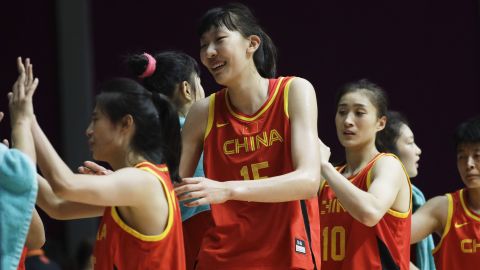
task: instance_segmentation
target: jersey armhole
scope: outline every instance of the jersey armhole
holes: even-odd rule
[[[164,179],[156,172],[152,169],[148,167],[136,167],[139,169],[148,172],[152,174],[157,178],[161,185],[167,201],[168,212],[167,217],[167,223],[163,232],[157,235],[146,235],[139,232],[125,223],[119,215],[117,211],[116,207],[111,207],[111,215],[113,219],[118,226],[123,230],[134,237],[140,240],[147,242],[155,242],[163,240],[170,232],[173,226],[174,220],[174,212],[178,211],[174,199],[175,193],[170,193]],[[161,168],[158,170],[163,171]]]
[[[451,195],[452,194],[446,194],[448,201],[448,211],[446,224],[440,240],[436,247],[432,250],[432,254],[435,254],[441,247],[444,239],[448,233],[450,229],[451,225],[451,221],[453,216],[453,199]]]
[[[209,101],[208,116],[207,125],[204,136],[204,142],[205,140],[209,134],[213,126],[214,118],[215,100],[216,93],[213,94],[209,96]]]
[[[290,77],[292,78],[288,78],[288,80],[285,86],[284,93],[284,112],[287,118],[288,120],[289,118],[289,110],[288,112],[289,106],[289,94],[290,86],[292,82],[294,79],[294,77]]]
[[[409,176],[408,175],[405,168],[397,156],[393,154],[389,153],[380,153],[373,161],[374,163],[378,160],[382,157],[387,156],[391,156],[398,160],[400,163],[405,174],[409,188],[410,197],[409,202],[409,208],[406,212],[402,212],[389,208],[386,213],[397,218],[408,218],[410,215],[412,208],[412,188]],[[376,164],[373,164],[369,171],[368,172],[366,181],[367,189],[368,190],[372,182],[371,177],[372,170],[375,165]]]

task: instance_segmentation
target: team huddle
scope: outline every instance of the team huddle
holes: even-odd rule
[[[8,251],[2,237],[1,269],[24,269],[22,251],[43,245],[45,237],[42,223],[32,204],[36,204],[52,218],[65,220],[102,216],[91,261],[95,269],[179,269],[276,269],[477,269],[480,259],[480,116],[461,123],[455,132],[457,168],[465,188],[426,201],[421,191],[410,183],[410,179],[416,176],[421,150],[415,143],[413,133],[406,119],[399,112],[389,111],[386,92],[378,85],[366,79],[345,84],[337,94],[335,124],[338,138],[345,151],[345,163],[334,165],[329,161],[330,149],[319,138],[317,128],[317,96],[312,84],[303,78],[276,75],[276,47],[247,7],[240,4],[228,4],[207,11],[201,19],[198,29],[201,62],[223,89],[205,98],[197,62],[186,54],[175,51],[129,55],[125,63],[132,74],[132,78],[116,78],[102,83],[86,133],[94,160],[107,162],[111,170],[87,160],[77,173],[72,172],[55,150],[37,122],[33,106],[38,80],[34,78],[32,65],[29,59],[17,61],[19,76],[8,96],[12,129],[12,147],[19,150],[16,158],[24,161],[31,173],[15,177],[32,178],[28,195],[31,201],[26,229]],[[17,196],[5,187],[16,180],[12,172],[11,179],[0,179],[0,191]],[[439,235],[440,242],[435,246],[431,234]],[[0,154],[11,152],[2,144]]]

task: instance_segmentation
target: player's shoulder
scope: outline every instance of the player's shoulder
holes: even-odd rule
[[[300,77],[296,77],[290,77],[290,90],[303,89],[312,89],[313,91],[313,86],[307,79]]]
[[[189,116],[191,114],[195,115],[195,113],[204,112],[204,111],[208,111],[209,105],[211,101],[212,98],[215,98],[215,93],[207,97],[199,100],[194,103],[191,108],[189,112]]]
[[[402,164],[400,160],[394,156],[389,154],[383,154],[375,160],[373,165],[372,168],[372,174],[373,176],[377,176],[383,174],[391,174],[392,172],[396,175],[405,175],[405,172],[403,168]]]
[[[453,211],[453,207],[452,209],[453,203],[452,198],[450,194],[444,194],[446,195],[442,195],[434,197],[430,199],[425,203],[424,208],[433,216],[444,223],[445,223],[450,211]]]

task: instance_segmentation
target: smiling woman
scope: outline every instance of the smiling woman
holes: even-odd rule
[[[249,9],[241,4],[231,4],[211,9],[202,17],[198,31],[200,38],[200,58],[215,80],[225,88],[205,99],[197,102],[191,109],[182,132],[183,148],[180,170],[184,182],[176,190],[180,200],[195,199],[189,206],[211,204],[215,226],[206,232],[198,258],[197,269],[319,269],[320,243],[318,204],[316,197],[320,180],[318,148],[310,148],[318,143],[317,124],[317,108],[314,88],[307,80],[296,77],[276,77],[276,49],[271,40],[259,25]],[[204,151],[205,178],[189,178],[198,160],[202,147]]]

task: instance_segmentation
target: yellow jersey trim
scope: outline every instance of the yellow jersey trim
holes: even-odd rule
[[[343,170],[346,168],[347,164],[343,164],[345,165],[337,166],[336,165],[335,170],[341,174],[342,174]],[[345,178],[350,182],[353,184],[354,184],[353,181],[357,178],[355,177],[359,174],[358,173],[356,174],[348,177],[341,175]],[[329,186],[326,180],[325,181],[324,187],[325,186]]]
[[[161,234],[157,235],[147,235],[143,234],[132,228],[124,222],[118,214],[116,207],[111,207],[111,213],[112,217],[119,227],[126,232],[136,238],[146,242],[154,242],[163,240],[168,234],[173,226],[174,216],[174,208],[171,196],[165,183],[163,179],[156,173],[151,169],[147,167],[138,168],[147,171],[155,175],[159,180],[162,185],[168,205],[168,218],[167,225],[165,229]]]
[[[468,216],[474,220],[478,222],[480,222],[480,218],[471,212],[467,205],[466,204],[464,197],[465,195],[465,189],[461,189],[460,192],[459,196],[460,198],[461,204],[463,208],[467,215]]]
[[[324,179],[321,179],[320,187],[319,190],[318,194],[320,195],[323,191],[324,187],[328,185],[326,185],[327,183],[328,182]]]
[[[410,196],[409,209],[405,212],[403,212],[397,211],[391,208],[387,210],[387,213],[395,217],[400,218],[408,218],[412,208],[412,188],[411,184],[410,179],[403,164],[396,155],[389,153],[385,153],[377,156],[377,158],[373,161],[375,162],[382,157],[387,156],[391,156],[398,160],[402,166],[402,168],[407,178],[408,186],[409,184]],[[371,176],[372,170],[375,165],[373,165],[368,172],[366,182],[367,186],[367,190],[368,190],[370,186],[372,181]]]
[[[284,109],[286,117],[289,118],[289,110],[288,112],[289,104],[289,95],[290,85],[293,80],[293,78],[292,77],[286,84],[284,91]]]
[[[207,126],[205,131],[204,140],[206,139],[206,138],[209,134],[213,126],[214,118],[215,99],[216,94],[214,93],[215,94],[211,94],[209,98],[209,104],[208,115]]]
[[[432,254],[435,254],[441,247],[444,239],[448,233],[450,229],[453,215],[453,199],[451,195],[452,194],[446,194],[446,195],[448,202],[448,210],[446,226],[445,227],[441,238],[439,242],[436,247],[432,250]]]
[[[146,161],[142,162],[141,162],[135,165],[135,169],[136,168],[142,169],[138,167],[141,167],[139,166],[146,165],[153,166],[157,169],[162,172],[168,172],[168,167],[166,166],[161,166],[163,167],[155,166],[153,163]],[[153,174],[157,175],[156,173]]]
[[[279,80],[272,96],[268,101],[268,103],[264,106],[262,110],[254,114],[254,116],[250,117],[245,116],[238,114],[232,109],[228,99],[227,90],[225,93],[225,100],[227,107],[229,111],[234,117],[247,122],[256,120],[258,118],[264,114],[270,107],[275,100],[276,97],[279,89],[282,84],[284,77],[281,77]]]

